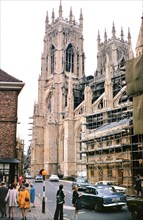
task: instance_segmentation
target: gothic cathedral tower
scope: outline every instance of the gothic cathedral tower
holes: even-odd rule
[[[32,155],[31,162],[31,171],[32,175],[37,174],[43,168],[47,170],[48,174],[62,174],[66,176],[75,174],[76,165],[75,164],[76,159],[74,129],[74,110],[77,105],[74,95],[73,90],[74,87],[78,86],[80,80],[84,79],[84,63],[83,40],[83,21],[82,10],[80,13],[79,24],[76,22],[71,9],[70,10],[69,19],[63,19],[62,6],[60,1],[59,14],[57,18],[55,18],[54,9],[52,12],[52,18],[51,23],[49,22],[48,11],[47,13],[45,23],[44,50],[41,59],[41,75],[39,76],[38,87],[38,101],[34,107],[33,126],[33,130],[31,148]]]

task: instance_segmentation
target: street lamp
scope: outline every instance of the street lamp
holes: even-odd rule
[[[40,171],[40,173],[43,177],[43,193],[42,206],[42,213],[45,213],[45,176],[47,173],[47,171],[43,169]]]

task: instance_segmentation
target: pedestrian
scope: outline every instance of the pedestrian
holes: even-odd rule
[[[63,185],[61,184],[60,183],[59,188],[56,194],[56,208],[54,216],[54,220],[63,220],[63,205],[65,201],[64,202],[65,194],[63,191]]]
[[[3,175],[1,169],[0,171],[0,182],[4,181],[3,180]]]
[[[18,179],[19,187],[21,187],[23,185],[24,179],[22,175],[20,175]]]
[[[20,209],[21,209],[22,216],[22,220],[27,220],[26,215],[28,210],[30,206],[30,195],[28,191],[25,186],[22,186],[20,191],[19,194],[18,200]]]
[[[18,192],[16,188],[16,185],[13,183],[12,183],[9,188],[8,192],[6,196],[5,201],[8,202],[9,210],[9,219],[11,215],[12,216],[11,219],[12,220],[14,220],[14,215],[15,207],[19,206],[18,205],[17,200],[18,196]]]
[[[139,195],[140,193],[142,197],[143,195],[141,184],[141,179],[139,175],[138,175],[135,181],[135,186],[134,187],[136,191],[137,195],[136,193],[136,197],[140,196]]]
[[[73,188],[72,203],[75,208],[74,214],[73,215],[71,219],[73,220],[75,220],[73,219],[78,220],[78,212],[81,208],[80,195],[78,192],[78,186],[76,185],[74,185]]]
[[[6,211],[6,203],[5,199],[8,192],[8,186],[7,188],[5,182],[1,182],[0,187],[0,211],[2,215],[3,218],[7,216]]]
[[[30,201],[32,205],[31,207],[34,208],[35,206],[34,201],[35,203],[35,188],[32,183],[31,185],[30,183]]]

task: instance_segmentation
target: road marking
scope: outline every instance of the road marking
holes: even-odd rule
[[[68,206],[64,205],[64,209],[74,210],[75,208],[72,206]]]

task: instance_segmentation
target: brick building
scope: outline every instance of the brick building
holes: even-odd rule
[[[19,161],[17,158],[16,146],[17,144],[16,138],[17,120],[17,112],[18,100],[18,96],[24,85],[22,81],[17,79],[0,69],[0,175],[1,179],[6,181],[7,182],[13,182],[16,180],[18,173],[18,165]]]

